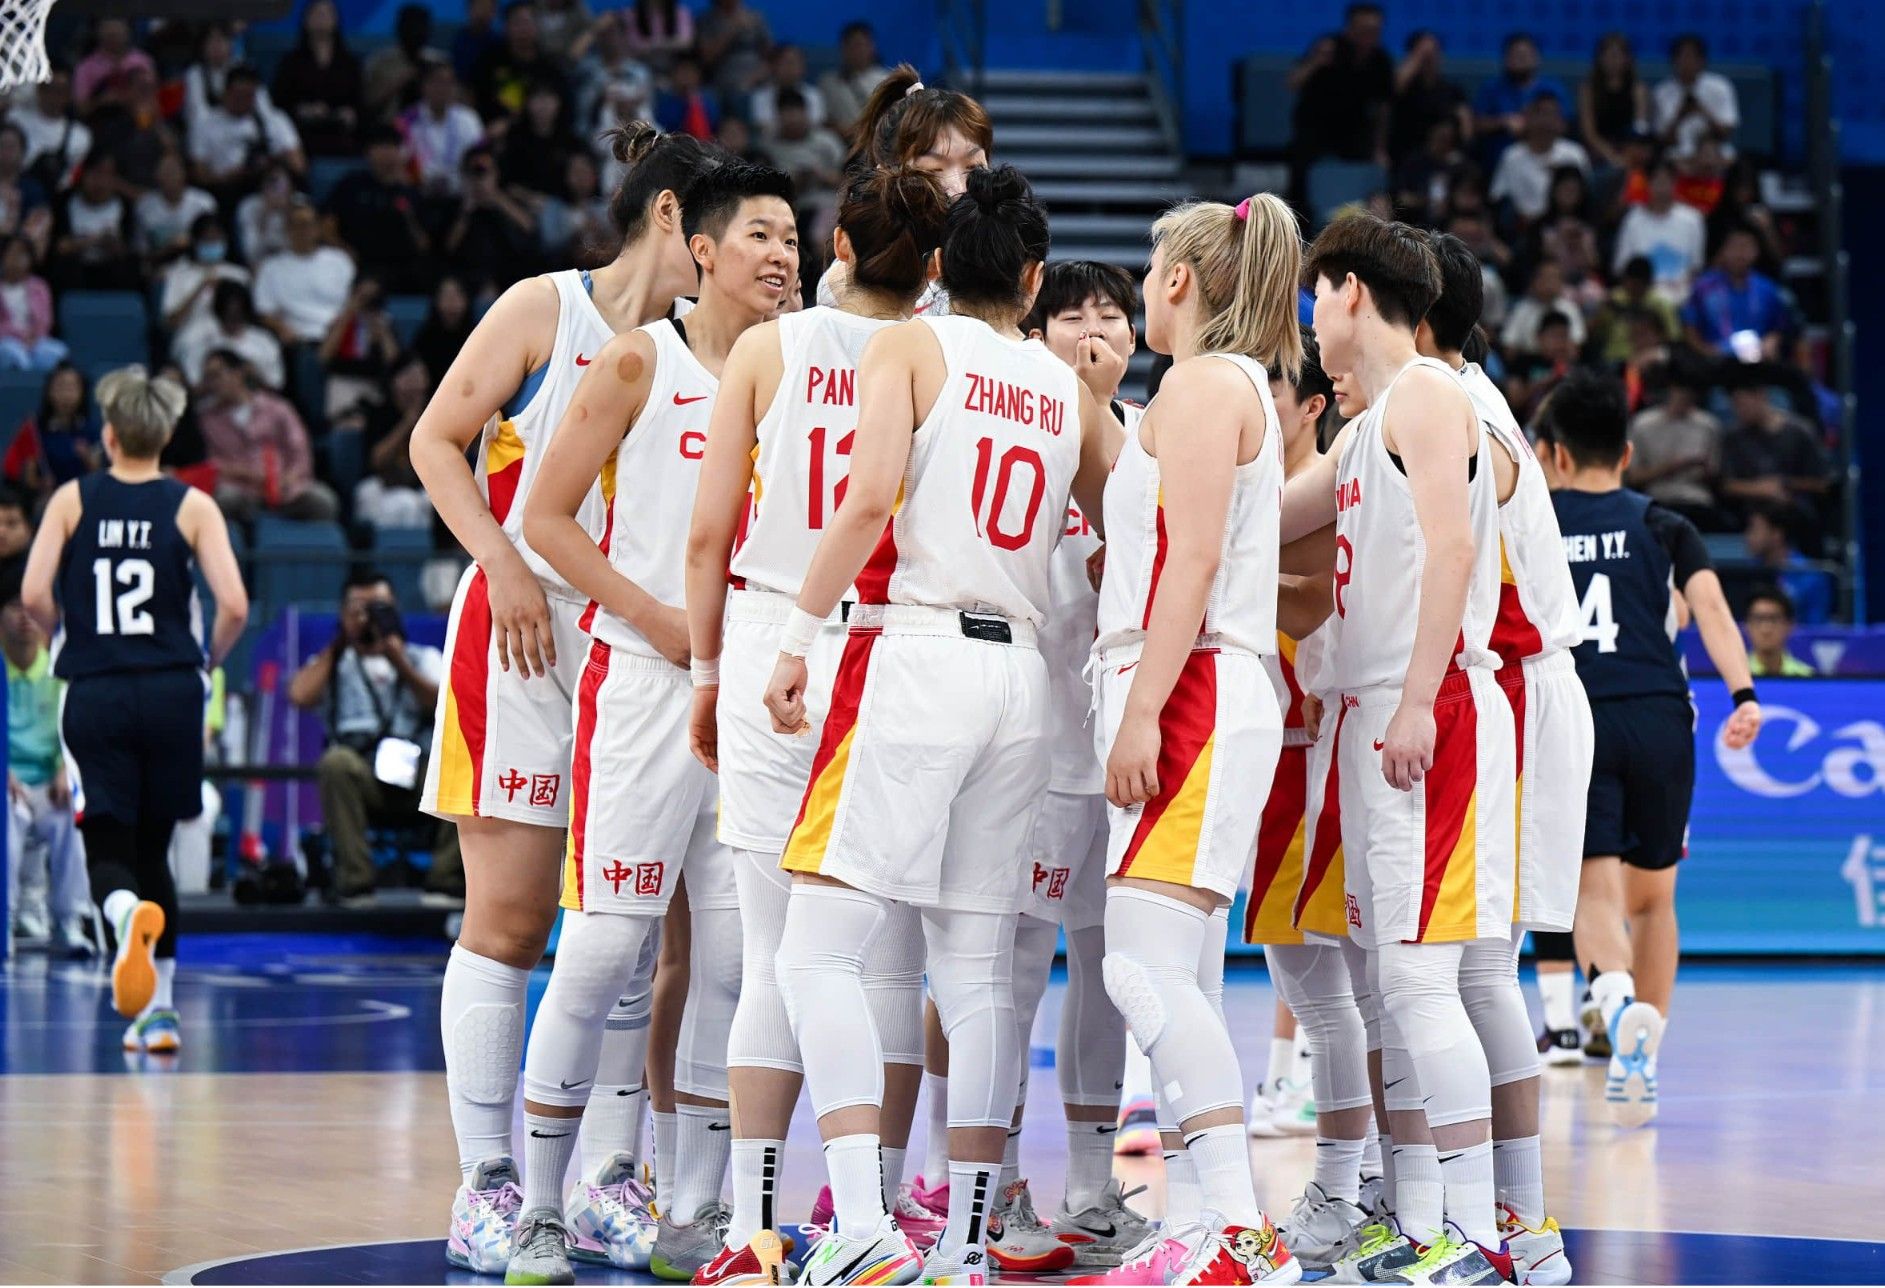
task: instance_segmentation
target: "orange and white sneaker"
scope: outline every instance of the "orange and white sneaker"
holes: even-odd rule
[[[1227,1285],[1290,1284],[1301,1280],[1303,1265],[1290,1254],[1275,1227],[1265,1215],[1254,1225],[1228,1224],[1221,1215],[1207,1211],[1203,1228],[1190,1233],[1185,1240],[1192,1245],[1191,1254],[1167,1283],[1177,1285]]]
[[[1048,1224],[1040,1220],[1034,1209],[1026,1178],[1009,1183],[1002,1195],[1000,1206],[989,1218],[987,1248],[995,1268],[1002,1272],[1048,1273],[1068,1268],[1075,1260],[1075,1249],[1058,1238]]]
[[[1560,1227],[1554,1219],[1548,1217],[1537,1227],[1528,1226],[1507,1208],[1501,1205],[1499,1230],[1511,1258],[1515,1283],[1522,1285],[1557,1286],[1572,1283],[1572,1267],[1567,1256]]]
[[[177,1054],[181,1045],[178,1013],[174,1009],[159,1008],[148,1010],[139,1016],[124,1032],[122,1043],[124,1051],[163,1055]]]
[[[117,949],[112,968],[112,994],[114,1007],[121,1016],[131,1020],[138,1017],[151,1002],[158,983],[153,948],[165,929],[165,913],[157,904],[148,900],[137,902],[114,928],[117,941]]]
[[[740,1248],[723,1247],[713,1259],[696,1271],[691,1281],[694,1285],[783,1285],[791,1282],[782,1240],[776,1232],[762,1229]]]

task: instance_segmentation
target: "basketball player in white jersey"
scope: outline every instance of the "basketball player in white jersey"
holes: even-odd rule
[[[803,1282],[986,1284],[984,1241],[1019,1071],[1011,977],[1013,929],[1022,898],[1018,856],[1046,784],[1046,671],[1035,644],[1050,600],[1049,567],[1073,487],[1089,507],[1098,500],[1116,424],[1064,364],[1017,329],[1038,289],[1048,247],[1046,215],[1014,170],[972,171],[966,194],[951,205],[940,264],[953,315],[893,326],[871,340],[858,366],[859,421],[846,496],[819,545],[787,625],[765,701],[781,733],[805,729],[806,654],[848,585],[859,592],[808,788],[782,862],[796,876],[777,966],[825,1146],[837,1224],[807,1259]],[[950,1215],[935,1250],[922,1262],[883,1205],[879,1176],[880,1039],[862,991],[862,962],[896,901],[920,908],[930,982],[950,1045]]]
[[[1302,249],[1296,218],[1282,199],[1260,194],[1235,206],[1195,201],[1167,213],[1153,225],[1154,256],[1144,284],[1148,344],[1174,359],[1140,425],[1126,437],[1106,488],[1107,555],[1095,650],[1098,710],[1110,804],[1104,975],[1109,994],[1153,1066],[1164,1101],[1198,1178],[1198,1201],[1214,1215],[1169,1210],[1165,1229],[1108,1279],[1136,1283],[1291,1283],[1302,1274],[1256,1201],[1245,1132],[1243,1082],[1221,1004],[1228,906],[1244,877],[1282,741],[1281,712],[1263,660],[1277,649],[1278,499],[1283,483],[1281,429],[1268,385],[1269,363],[1293,377],[1302,356],[1294,312]]]
[[[1487,1055],[1491,1082],[1495,1182],[1502,1226],[1520,1283],[1562,1285],[1572,1280],[1561,1234],[1546,1212],[1539,1138],[1540,1093],[1538,1053],[1517,975],[1518,952],[1526,931],[1569,932],[1575,916],[1594,737],[1589,703],[1570,651],[1582,638],[1583,618],[1544,473],[1505,400],[1481,368],[1462,355],[1482,311],[1482,273],[1476,256],[1455,236],[1429,233],[1442,278],[1442,291],[1416,332],[1419,350],[1456,371],[1489,436],[1518,466],[1511,490],[1500,486],[1501,585],[1491,645],[1503,662],[1497,678],[1513,709],[1518,749],[1517,889],[1513,929],[1507,938],[1474,941],[1462,962],[1462,995]]]
[[[661,1217],[650,1268],[662,1278],[688,1278],[720,1247],[720,1194],[727,1158],[725,1038],[738,992],[738,911],[730,853],[714,839],[714,782],[687,750],[686,726],[691,697],[682,591],[685,533],[719,373],[737,337],[775,309],[799,263],[790,178],[766,167],[730,161],[698,177],[683,198],[683,228],[701,272],[699,302],[684,324],[661,320],[605,345],[571,403],[525,514],[526,532],[547,561],[592,600],[584,618],[595,637],[573,702],[576,736],[563,926],[555,966],[533,1026],[525,1059],[525,1200],[508,1281],[530,1283],[571,1282],[560,1196],[611,1005],[635,969],[685,870],[693,922],[689,993],[676,1063],[677,1167],[672,1193],[660,1195]],[[590,540],[580,518],[587,490],[599,473],[609,501],[606,553]]]
[[[1335,736],[1351,943],[1364,950],[1384,1029],[1383,1083],[1394,1148],[1396,1212],[1409,1245],[1385,1254],[1415,1283],[1496,1275],[1482,1248],[1502,1256],[1494,1207],[1487,1061],[1460,995],[1462,956],[1471,941],[1509,936],[1513,901],[1513,783],[1516,752],[1510,706],[1498,691],[1489,639],[1498,604],[1497,470],[1515,475],[1510,459],[1491,444],[1453,370],[1417,354],[1413,331],[1439,292],[1439,269],[1421,233],[1359,214],[1330,224],[1311,248],[1306,278],[1316,283],[1315,329],[1325,363],[1353,375],[1369,409],[1346,431],[1338,458],[1305,471],[1287,485],[1283,532],[1286,539],[1336,521],[1335,606],[1340,623],[1329,679],[1342,696]],[[1401,1115],[1424,1105],[1434,1144],[1402,1143]],[[1427,1124],[1410,1124],[1409,1141]]]
[[[570,698],[582,666],[581,596],[532,549],[522,533],[522,512],[553,434],[583,370],[612,337],[663,315],[696,278],[681,231],[680,195],[713,158],[697,141],[641,127],[616,137],[616,152],[630,167],[610,206],[623,248],[606,267],[530,278],[507,290],[473,331],[414,430],[410,455],[436,509],[474,561],[455,594],[447,635],[447,663],[422,806],[459,827],[466,877],[466,906],[459,938],[446,968],[441,1017],[447,1084],[462,1173],[446,1250],[460,1268],[496,1275],[506,1270],[519,1200],[511,1137],[516,1071],[524,1040],[525,989],[554,922],[571,771]],[[591,490],[580,507],[583,532],[591,544],[602,536],[602,500]],[[466,450],[482,435],[474,474]]]
[[[719,838],[734,850],[745,966],[727,1054],[733,1107],[733,1207],[722,1251],[694,1277],[697,1284],[772,1282],[780,1252],[777,1199],[785,1142],[804,1073],[774,969],[792,883],[778,865],[811,773],[817,739],[775,733],[762,699],[776,657],[778,629],[789,614],[818,541],[844,492],[857,421],[857,361],[869,339],[911,315],[942,239],[948,199],[928,176],[907,169],[863,171],[848,181],[837,210],[836,254],[849,267],[839,308],[819,307],[760,325],[742,336],[727,363],[705,449],[687,553],[689,626],[695,687],[690,739],[695,755],[720,778]],[[895,1212],[922,1069],[922,939],[913,908],[866,964],[865,985],[884,1049],[884,1201]],[[845,637],[845,614],[856,595],[850,591],[811,649],[808,719],[821,723]],[[906,1220],[928,1215],[909,1205]]]

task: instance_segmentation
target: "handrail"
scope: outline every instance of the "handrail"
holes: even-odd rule
[[[1182,123],[1183,117],[1184,56],[1183,52],[1184,0],[1139,0],[1139,25],[1143,61],[1150,95],[1168,146],[1175,154],[1183,153]]]
[[[979,99],[984,93],[987,25],[986,0],[936,0],[937,26],[944,80],[949,85]]]

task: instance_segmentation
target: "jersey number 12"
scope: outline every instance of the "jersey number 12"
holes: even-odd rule
[[[1582,643],[1596,642],[1599,653],[1616,653],[1619,628],[1614,619],[1610,579],[1607,574],[1595,573],[1592,577],[1581,600],[1580,609],[1583,618]]]
[[[96,632],[102,636],[118,635],[127,636],[155,634],[154,618],[146,608],[154,593],[154,568],[149,560],[138,558],[125,559],[115,564],[108,557],[94,560]],[[114,581],[121,588],[115,596],[115,615],[112,589]]]

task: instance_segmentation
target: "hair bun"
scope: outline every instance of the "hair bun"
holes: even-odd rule
[[[657,127],[646,121],[637,121],[626,125],[615,127],[605,132],[603,137],[608,140],[612,154],[618,162],[631,166],[641,161],[663,137]]]
[[[1023,175],[1011,165],[1005,164],[993,167],[980,167],[970,170],[966,177],[966,193],[982,212],[989,215],[999,214],[1008,203],[1029,200],[1032,196],[1031,186]]]

